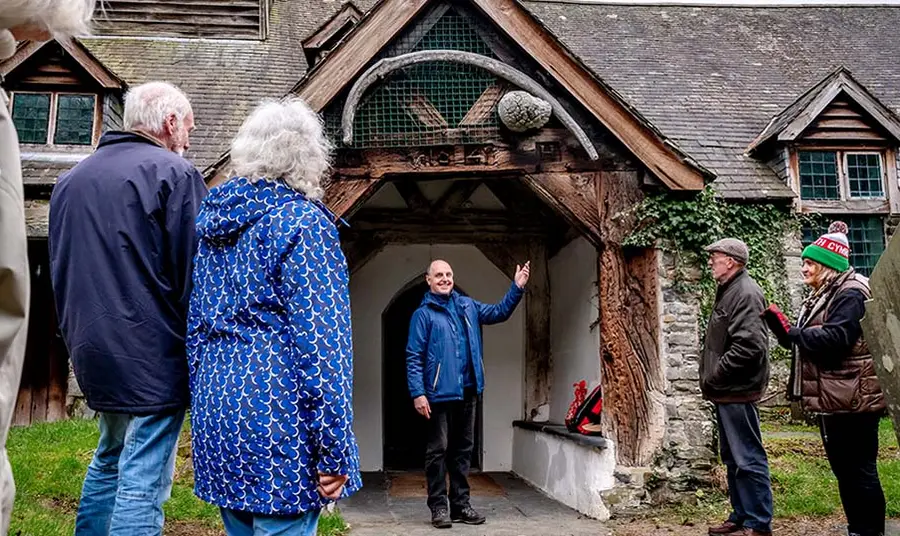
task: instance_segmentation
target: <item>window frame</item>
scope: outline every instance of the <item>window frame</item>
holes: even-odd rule
[[[865,148],[796,147],[794,151],[797,164],[796,172],[797,195],[801,202],[824,203],[879,201],[888,201],[888,192],[890,187],[889,180],[890,175],[886,166],[885,149]],[[827,153],[835,153],[835,158],[839,198],[815,199],[802,197],[803,182],[799,163],[801,154],[810,152]],[[850,154],[855,155],[877,155],[881,174],[881,194],[877,196],[852,196],[847,159]]]
[[[46,143],[20,142],[26,145],[60,147],[90,147],[95,146],[98,140],[98,127],[101,121],[100,107],[102,102],[99,94],[87,91],[61,91],[31,89],[10,91],[9,105],[8,109],[11,121],[15,102],[15,95],[20,94],[29,94],[50,95],[50,104],[47,131]],[[92,119],[90,144],[54,144],[58,112],[59,95],[67,95],[92,97],[94,104]]]
[[[843,180],[846,186],[846,200],[868,199],[882,200],[887,198],[887,173],[885,167],[885,159],[881,151],[863,150],[846,150],[842,151],[837,151],[842,160],[842,170]],[[849,172],[848,155],[873,155],[877,156],[881,173],[881,194],[877,196],[853,196],[851,192],[851,186]]]

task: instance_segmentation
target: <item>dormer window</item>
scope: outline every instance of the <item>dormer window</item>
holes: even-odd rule
[[[800,150],[798,154],[800,190],[800,197],[804,200],[839,200],[885,198],[885,183],[883,157],[880,152]]]
[[[52,92],[17,92],[13,93],[11,101],[12,108],[11,115],[16,128],[20,143],[52,145],[92,145],[97,131],[96,95],[91,94]]]

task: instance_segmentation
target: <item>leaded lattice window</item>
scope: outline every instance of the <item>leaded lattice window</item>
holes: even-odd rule
[[[800,151],[799,156],[799,165],[801,193],[801,198],[811,200],[834,199],[840,199],[839,178],[836,153],[828,151]]]
[[[51,93],[15,93],[13,99],[12,117],[20,143],[27,143],[46,144],[48,135],[51,104]]]
[[[850,197],[884,197],[884,184],[880,155],[876,153],[845,153],[845,167],[848,180]]]
[[[78,95],[64,94],[58,96],[56,123],[54,138],[54,144],[90,145],[93,137],[95,99],[94,95]]]

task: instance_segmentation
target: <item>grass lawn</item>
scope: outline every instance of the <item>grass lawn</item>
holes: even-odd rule
[[[769,460],[772,480],[775,516],[784,519],[812,518],[843,515],[836,480],[831,471],[823,448],[817,427],[785,422],[784,417],[770,414],[764,421],[762,426],[765,446]],[[887,504],[887,517],[900,518],[900,452],[890,419],[884,417],[880,424],[878,469]],[[675,510],[675,516],[685,521],[702,519],[713,520],[723,520],[731,510],[723,489],[719,492],[698,492],[696,504],[679,505]],[[720,479],[724,484],[724,467],[719,467]]]
[[[10,534],[26,536],[67,536],[73,534],[75,513],[85,472],[98,440],[97,421],[72,420],[49,424],[40,424],[11,430],[8,445],[8,451],[17,487],[17,493]],[[192,492],[193,480],[187,426],[187,422],[181,438],[176,468],[176,476],[171,498],[165,505],[167,536],[209,536],[223,534],[217,509],[196,498]],[[346,526],[338,515],[325,515],[320,519],[319,535],[336,536],[346,533]]]

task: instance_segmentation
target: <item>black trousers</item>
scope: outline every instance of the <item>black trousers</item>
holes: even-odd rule
[[[446,479],[448,472],[450,477],[449,507],[453,513],[469,506],[470,490],[467,477],[470,467],[473,449],[478,394],[466,391],[464,400],[431,404],[431,417],[428,422],[428,432],[425,457],[425,470],[428,489],[428,506],[433,511],[439,507],[447,507],[448,501]]]
[[[877,536],[883,534],[885,527],[885,499],[877,471],[876,463],[878,452],[878,429],[880,414],[873,413],[845,414],[822,416],[819,424],[824,446],[831,468],[838,481],[839,491],[848,524],[848,531],[859,536]]]

